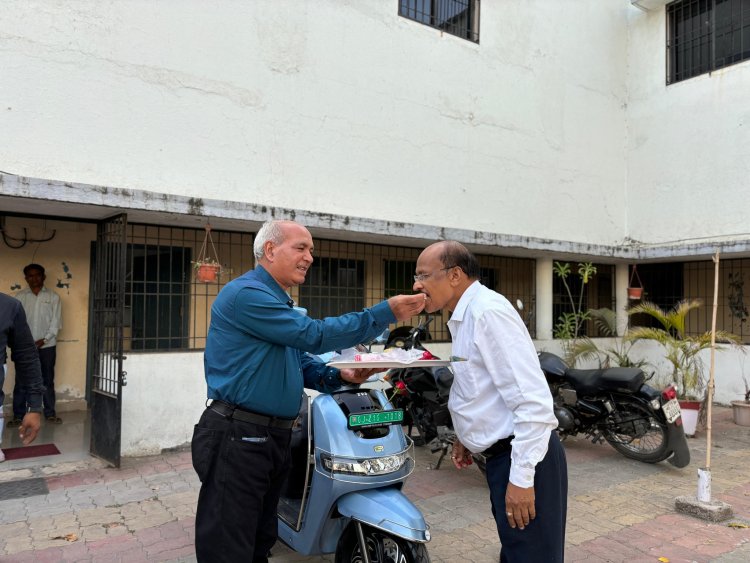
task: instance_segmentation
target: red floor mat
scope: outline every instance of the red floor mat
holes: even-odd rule
[[[5,455],[6,460],[11,460],[44,456],[49,455],[56,455],[61,453],[54,444],[41,444],[12,448],[3,448],[2,450]]]

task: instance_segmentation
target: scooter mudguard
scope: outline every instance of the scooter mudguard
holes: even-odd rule
[[[337,503],[338,510],[342,515],[408,540],[418,542],[429,542],[429,532],[423,516],[419,510],[400,490],[393,488],[378,488],[365,490],[349,493],[341,497]]]
[[[673,423],[667,425],[667,435],[668,443],[672,448],[673,454],[667,461],[675,467],[681,468],[687,466],[690,461],[690,453],[686,437],[685,436],[683,427]]]

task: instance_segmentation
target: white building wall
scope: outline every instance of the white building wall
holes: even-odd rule
[[[628,235],[635,240],[649,243],[698,242],[703,238],[747,238],[749,231],[747,219],[750,208],[748,181],[750,174],[750,60],[713,72],[666,86],[666,17],[664,9],[645,12],[634,9],[629,11],[628,72],[628,103],[627,116],[628,138],[627,162],[628,188]]]
[[[193,429],[205,407],[206,395],[206,384],[203,372],[203,351],[195,352],[160,354],[144,354],[128,353],[123,368],[127,373],[127,385],[122,388],[122,417],[121,456],[153,455],[159,453],[162,449],[183,445],[191,440]]]
[[[22,175],[182,195],[231,200],[360,217],[601,244],[621,242],[625,236],[625,73],[628,2],[576,1],[576,9],[556,0],[482,2],[479,46],[397,16],[398,3],[375,0],[340,1],[255,0],[251,2],[134,2],[14,2],[0,13],[0,66],[3,70],[1,126],[6,140],[2,147],[3,170]]]

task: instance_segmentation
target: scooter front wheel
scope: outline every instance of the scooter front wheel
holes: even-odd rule
[[[361,525],[364,541],[367,548],[367,555],[370,563],[429,563],[430,559],[425,544],[407,540],[365,525]],[[362,555],[360,543],[357,532],[357,523],[352,522],[345,530],[338,544],[335,556],[335,563],[361,563],[365,560]]]

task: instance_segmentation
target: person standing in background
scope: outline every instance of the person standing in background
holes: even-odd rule
[[[23,415],[19,431],[19,435],[24,445],[30,444],[37,436],[40,426],[40,413],[42,409],[42,379],[38,353],[21,304],[16,298],[0,293],[0,443],[2,440],[3,420],[2,406],[4,399],[3,385],[5,377],[7,348],[11,348],[11,356],[16,368],[16,385],[23,388],[28,401],[28,405]],[[5,461],[5,456],[0,448],[0,462]]]
[[[46,278],[44,266],[33,263],[26,266],[23,271],[28,288],[18,292],[17,299],[22,303],[31,332],[38,350],[44,388],[43,397],[44,416],[49,423],[62,424],[62,419],[57,416],[55,406],[55,389],[54,385],[57,335],[62,327],[61,318],[61,301],[57,294],[43,285]],[[28,399],[23,386],[17,380],[13,393],[13,405],[14,419],[9,423],[9,427],[20,425],[27,407]]]

